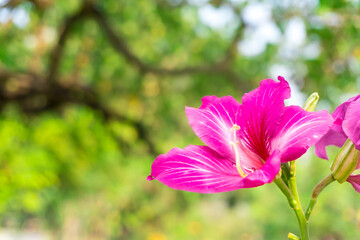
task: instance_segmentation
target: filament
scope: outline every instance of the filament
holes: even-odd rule
[[[241,167],[240,161],[240,157],[237,146],[236,145],[233,141],[230,141],[230,143],[233,148],[235,153],[236,167],[238,172],[241,177],[245,178],[246,176],[246,174],[244,172]]]

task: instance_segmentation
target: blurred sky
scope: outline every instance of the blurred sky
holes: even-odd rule
[[[272,8],[269,2],[262,2],[252,1],[244,8],[241,17],[246,25],[244,39],[238,42],[238,50],[242,55],[250,57],[261,54],[266,48],[267,44],[282,43],[282,47],[278,53],[285,58],[296,58],[301,53],[306,54],[307,58],[316,58],[320,53],[320,44],[316,42],[312,42],[305,46],[306,34],[305,24],[301,18],[295,17],[289,20],[285,28],[284,34],[282,34],[272,17]],[[201,22],[216,30],[220,31],[229,25],[240,20],[233,11],[232,7],[225,5],[217,8],[212,5],[208,4],[206,0],[199,1],[189,0],[188,3],[199,5],[199,17]],[[291,78],[294,74],[292,70],[285,65],[279,64],[275,64],[270,68],[269,77],[276,79],[278,75],[284,76],[290,83],[292,90],[292,96],[286,104],[302,105],[307,97],[300,92],[299,88]],[[308,11],[315,7],[318,1],[313,0],[308,0],[301,3],[297,1],[284,1],[283,5],[292,4],[297,5],[303,9]],[[237,3],[242,2],[235,0],[231,2]],[[300,52],[301,47],[305,50]]]

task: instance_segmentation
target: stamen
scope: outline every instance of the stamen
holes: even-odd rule
[[[241,177],[245,178],[246,176],[246,174],[244,172],[241,167],[240,161],[240,157],[237,146],[236,145],[233,141],[230,141],[230,143],[233,148],[235,153],[236,167],[238,172]]]
[[[242,128],[236,124],[234,124],[230,130],[233,132],[233,141],[230,141],[231,146],[232,146],[235,153],[236,167],[238,172],[241,177],[245,178],[246,176],[246,175],[242,169],[241,166],[240,160],[240,156],[239,154],[237,145],[240,143],[237,141],[236,132]]]

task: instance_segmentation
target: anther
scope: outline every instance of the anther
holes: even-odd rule
[[[236,124],[234,124],[231,129],[231,130],[236,132],[236,131],[240,130],[240,126],[239,126]]]

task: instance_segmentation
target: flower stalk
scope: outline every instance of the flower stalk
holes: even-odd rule
[[[310,216],[315,205],[317,201],[317,199],[322,190],[330,184],[335,181],[332,174],[330,174],[319,182],[315,187],[313,190],[311,199],[307,208],[305,215],[307,221],[309,220]]]
[[[301,235],[301,240],[309,240],[309,234],[308,223],[306,219],[302,209],[299,201],[296,200],[292,194],[291,187],[289,188],[286,184],[281,178],[278,178],[274,180],[275,183],[283,193],[286,197],[290,206],[294,211],[298,221],[300,229]],[[297,188],[295,191],[297,192]]]

